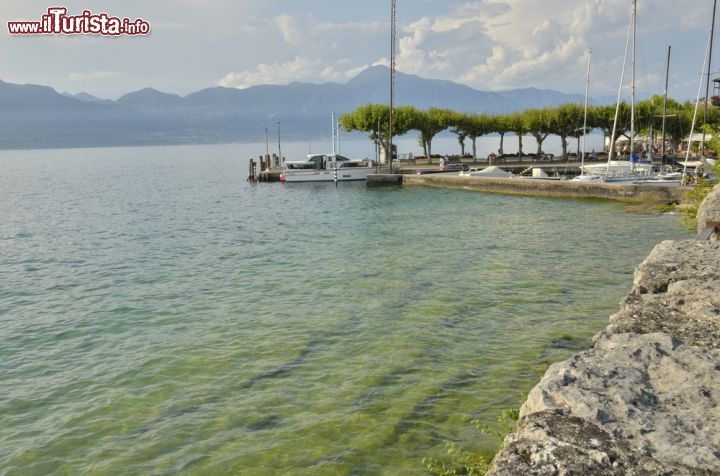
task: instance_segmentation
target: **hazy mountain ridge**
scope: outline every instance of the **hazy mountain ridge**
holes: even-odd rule
[[[61,94],[47,86],[13,84],[0,81],[0,148],[27,148],[211,143],[262,140],[265,128],[281,122],[284,137],[289,140],[304,140],[329,136],[330,112],[343,114],[369,102],[386,103],[389,96],[389,69],[379,66],[367,69],[346,83],[328,83],[320,84],[296,82],[285,85],[259,85],[244,89],[212,87],[181,96],[148,88],[129,93],[114,101],[98,98],[87,93]],[[583,101],[583,95],[531,88],[494,92],[482,91],[445,80],[434,80],[397,73],[397,105],[412,105],[420,108],[445,107],[460,111],[497,113]]]

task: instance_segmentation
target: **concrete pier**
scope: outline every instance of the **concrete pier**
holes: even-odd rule
[[[521,409],[517,431],[506,438],[502,450],[496,455],[488,475],[563,475],[567,474],[640,475],[720,475],[720,296],[720,186],[701,204],[698,240],[662,242],[636,270],[633,288],[605,330],[595,336],[593,347],[550,367],[541,381],[529,394]]]
[[[396,186],[402,186],[405,175],[399,174],[371,174],[366,177],[366,183],[368,187]]]
[[[569,181],[571,180],[553,180],[510,178],[494,178],[474,176],[459,176],[423,175],[386,176],[380,176],[368,177],[368,186],[377,186],[389,184],[407,187],[416,186],[456,189],[519,195],[564,197],[573,198],[594,198],[607,199],[638,203],[680,203],[687,189],[683,187],[655,185],[613,184]]]

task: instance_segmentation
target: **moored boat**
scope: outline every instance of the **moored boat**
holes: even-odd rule
[[[378,170],[375,161],[369,160],[353,160],[337,154],[309,154],[305,161],[286,161],[283,165],[283,171],[280,179],[284,182],[324,182],[347,181],[358,181],[365,180],[368,174],[374,173]]]

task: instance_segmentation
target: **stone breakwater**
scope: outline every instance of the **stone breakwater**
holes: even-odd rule
[[[691,475],[720,474],[720,240],[720,186],[716,188],[699,208],[699,240],[667,241],[659,244],[636,270],[632,291],[622,302],[620,311],[610,317],[609,326],[595,337],[593,347],[549,368],[541,381],[529,394],[521,409],[516,432],[506,437],[503,448],[495,457],[488,475],[578,475],[591,474],[614,475]]]

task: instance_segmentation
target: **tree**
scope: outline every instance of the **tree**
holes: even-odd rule
[[[528,124],[524,112],[516,112],[508,115],[508,124],[510,131],[515,133],[518,138],[518,155],[520,162],[523,155],[523,138],[525,134],[529,133]]]
[[[525,112],[524,117],[528,131],[536,139],[537,145],[537,155],[539,156],[543,154],[542,147],[544,140],[553,132],[553,119],[552,110],[548,109],[530,109]]]
[[[369,136],[375,143],[379,143],[386,153],[386,157],[391,157],[389,150],[389,105],[385,104],[376,104],[370,103],[359,107],[351,113],[345,114],[340,117],[340,124],[345,131],[356,131],[369,132]],[[411,129],[412,121],[416,110],[410,106],[402,106],[395,109],[393,117],[393,136],[403,135]]]
[[[553,128],[553,132],[561,138],[562,156],[566,159],[568,152],[568,137],[577,137],[581,131],[584,112],[584,106],[573,103],[568,103],[555,108],[552,120]]]
[[[429,163],[431,162],[432,146],[432,140],[438,133],[446,129],[450,126],[455,113],[448,109],[431,108],[426,111],[414,110],[410,124],[410,129],[418,130],[420,133],[419,141],[422,146]]]
[[[451,133],[457,136],[458,142],[460,146],[461,157],[465,157],[465,140],[468,136],[467,132],[463,126],[468,118],[468,114],[464,113],[453,113],[450,121]]]
[[[504,136],[507,132],[511,132],[509,125],[509,120],[508,115],[502,114],[497,114],[490,117],[490,128],[489,132],[495,132],[499,134],[500,138],[500,142],[498,152],[499,156],[504,154]]]
[[[609,142],[614,144],[617,139],[629,129],[630,117],[630,107],[624,102],[618,107],[618,116],[616,132],[614,137],[611,137],[615,120],[616,105],[609,105],[594,107],[593,110],[591,127],[603,129],[604,137],[609,139]]]
[[[470,138],[472,143],[472,148],[473,162],[477,162],[477,153],[476,142],[477,138],[488,133],[493,131],[493,121],[491,117],[485,114],[463,114],[460,119],[456,127],[464,132],[466,136]]]

